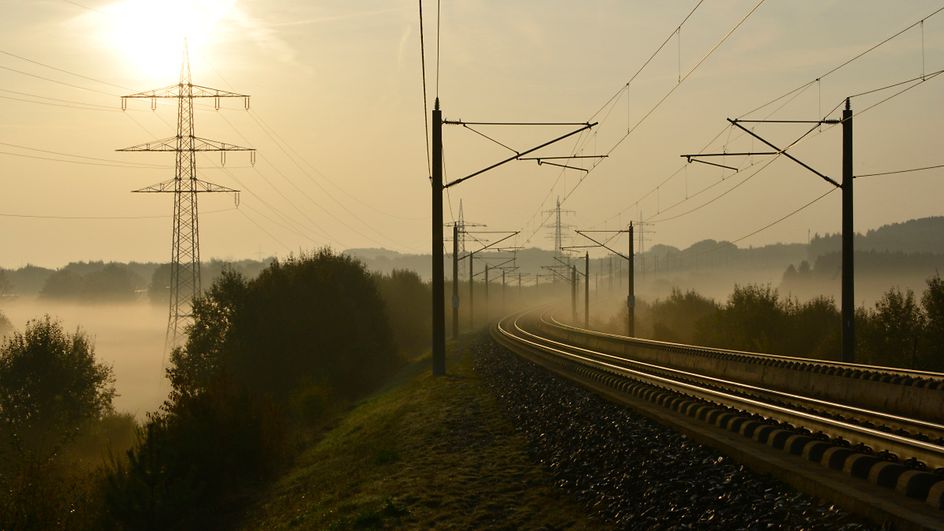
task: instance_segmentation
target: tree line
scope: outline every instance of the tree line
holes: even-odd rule
[[[673,290],[669,297],[648,303],[641,301],[636,305],[639,335],[653,339],[783,355],[838,360],[840,352],[840,313],[833,298],[820,296],[805,302],[782,296],[768,285],[749,284],[735,287],[728,299],[720,303],[691,291]],[[944,371],[944,283],[939,273],[927,279],[925,289],[919,296],[909,289],[890,288],[872,307],[859,307],[856,311],[857,362],[861,363],[936,371]],[[607,325],[614,330],[621,330],[626,317],[625,309]]]
[[[225,271],[193,305],[194,321],[185,344],[171,353],[167,373],[172,389],[165,403],[138,427],[127,415],[120,423],[111,402],[115,392],[112,370],[95,359],[93,346],[84,332],[68,333],[51,317],[30,322],[23,333],[17,331],[0,346],[0,428],[0,529],[41,528],[165,529],[217,527],[230,515],[236,515],[250,493],[273,478],[332,417],[352,401],[376,388],[428,343],[430,289],[415,273],[396,271],[388,275],[370,274],[359,261],[324,250],[272,263],[254,279],[232,270]],[[97,460],[85,457],[79,468],[76,446],[94,447]],[[100,454],[109,444],[113,451],[103,463]]]

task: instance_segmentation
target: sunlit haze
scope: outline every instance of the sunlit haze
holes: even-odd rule
[[[54,267],[76,260],[167,261],[170,239],[171,196],[128,192],[173,177],[172,153],[115,153],[116,149],[175,134],[176,101],[131,101],[122,113],[119,96],[176,84],[184,35],[188,36],[194,83],[252,95],[248,113],[240,100],[225,100],[217,113],[211,99],[197,102],[196,135],[259,149],[255,168],[246,154],[230,153],[223,169],[218,154],[199,155],[200,178],[243,191],[238,210],[229,195],[200,196],[202,256],[251,259],[328,245],[336,249],[378,247],[411,253],[428,253],[430,204],[416,2],[235,0],[154,2],[82,0],[2,3],[0,74],[0,159],[3,169],[1,267],[18,267],[28,263]],[[704,239],[737,240],[829,192],[830,184],[782,156],[742,183],[770,160],[728,157],[724,163],[742,172],[685,162],[678,155],[703,151],[746,151],[763,147],[726,123],[798,87],[813,83],[747,118],[814,119],[837,107],[845,97],[944,69],[944,18],[934,16],[817,83],[817,78],[939,8],[935,2],[766,2],[740,24],[757,2],[737,0],[704,3],[676,36],[672,32],[691,7],[688,3],[616,2],[497,2],[443,1],[438,60],[435,9],[427,13],[426,54],[428,108],[438,92],[446,118],[479,121],[601,121],[593,131],[543,150],[542,155],[610,153],[608,159],[578,161],[590,174],[521,160],[450,189],[445,216],[448,223],[462,202],[466,219],[497,229],[522,230],[516,245],[550,248],[545,214],[561,196],[570,226],[613,229],[634,220],[653,221],[645,241],[684,247]],[[868,173],[940,164],[941,77],[935,77],[873,108],[896,90],[856,97],[855,172]],[[938,170],[864,179],[856,187],[856,231],[913,218],[940,215],[944,180]],[[742,246],[806,241],[809,234],[839,232],[839,193],[833,193],[776,225],[738,242]],[[446,179],[456,179],[506,157],[510,151],[462,127],[447,126],[444,134]],[[841,168],[839,127],[822,127],[790,150],[819,172],[838,177]],[[519,151],[564,133],[563,128],[491,129],[480,131]],[[755,130],[778,145],[792,142],[806,126],[763,124]],[[626,84],[667,37],[666,46],[624,91]]]

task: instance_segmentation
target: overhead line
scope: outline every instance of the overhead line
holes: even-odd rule
[[[429,123],[428,100],[426,82],[425,51],[424,36],[423,11],[422,0],[419,0],[419,33],[421,49],[421,68],[424,118],[424,130],[426,137],[426,159],[428,167],[428,175],[430,179],[432,175],[431,164],[430,138]]]
[[[824,193],[794,210],[787,214],[747,234],[729,242],[729,243],[734,244],[744,240],[768,229],[780,223],[806,209],[837,190],[834,186]],[[701,253],[697,256],[717,251],[719,247],[715,247]]]
[[[0,155],[14,156],[16,157],[58,162],[82,165],[110,167],[133,169],[166,169],[166,167],[156,167],[141,166],[129,164],[119,164],[85,161],[71,160],[59,158],[10,152],[0,150]]]
[[[0,54],[3,54],[12,57],[56,71],[77,77],[86,80],[95,82],[128,91],[133,91],[130,88],[96,78],[84,75],[51,65],[4,50],[0,50]]]
[[[739,118],[749,115],[777,101],[811,85],[817,82],[854,62],[878,48],[891,41],[913,28],[921,24],[926,20],[944,11],[944,5],[923,18],[892,35],[822,74],[813,80],[806,83],[751,110],[740,115]]]
[[[609,156],[671,96],[711,55],[725,42],[731,37],[736,30],[740,28],[743,24],[766,0],[759,0],[750,11],[743,16],[695,65],[683,76],[679,80],[652,108],[605,153]],[[601,159],[592,165],[589,171],[579,179],[572,189],[563,196],[562,203],[566,201],[577,189],[587,177],[605,159]]]
[[[310,175],[272,134],[256,120],[265,133],[299,170],[299,171],[320,189],[332,200],[356,220],[374,232],[389,243],[395,243],[388,237],[375,229],[333,196],[325,187]],[[286,177],[287,180],[301,193],[315,205],[327,214],[350,230],[378,245],[384,246],[384,243],[377,240],[365,234],[349,224],[312,198],[303,190],[292,182]],[[279,169],[273,166],[275,170],[284,176]],[[401,244],[396,245],[402,248],[408,247]],[[251,117],[255,118],[251,113]]]
[[[939,164],[937,165],[897,170],[874,173],[855,175],[854,178],[860,178],[878,176],[882,176],[906,173],[923,171],[941,168],[944,168],[944,164]]]
[[[98,93],[114,97],[120,97],[119,95],[110,93],[100,90],[82,86],[54,79],[5,66],[0,65],[0,69],[6,70],[42,80],[74,88],[91,92]]]
[[[410,221],[414,221],[428,218],[422,217],[405,217],[390,213],[376,207],[362,200],[358,196],[346,191],[345,189],[333,181],[330,177],[310,163],[305,157],[283,139],[276,129],[271,126],[257,113],[251,109],[249,114],[260,122],[261,126],[267,127],[277,139],[312,171],[320,176],[337,190],[351,199],[370,209],[372,211],[392,218]]]
[[[6,96],[0,95],[0,98],[14,101],[65,108],[71,108],[80,110],[84,110],[108,112],[123,112],[119,109],[102,105],[85,103],[72,100],[53,98],[5,89],[0,89],[0,91],[36,98],[45,99],[51,101],[38,101],[10,96]],[[66,103],[52,103],[57,101]]]
[[[171,218],[171,215],[147,215],[125,216],[75,216],[53,215],[43,215],[21,214],[0,212],[0,217],[24,218],[31,219],[68,220],[131,220],[154,219],[162,219]],[[205,212],[203,214],[213,214],[235,210],[235,208],[227,208],[229,209],[213,210]]]
[[[23,145],[4,142],[0,142],[0,145],[33,151],[70,157],[78,158],[87,160],[103,162],[117,163],[123,166],[133,166],[143,168],[157,168],[166,169],[172,166],[145,163],[127,162],[115,159],[100,158],[73,154],[56,151],[37,148]],[[64,162],[73,162],[75,161],[61,160]],[[58,159],[49,159],[53,161]]]
[[[616,99],[620,96],[621,93],[629,87],[629,86],[671,40],[680,27],[681,28],[702,4],[705,0],[699,0],[697,3],[678,25],[676,29],[671,32],[662,43],[650,56],[630,78],[603,106],[591,115],[591,120],[601,112]]]
[[[679,86],[693,74],[723,43],[727,41],[730,37],[766,0],[759,0],[750,11],[746,14],[690,69],[684,76],[680,76],[679,81],[641,118],[605,153],[608,157],[671,96]],[[588,171],[578,179],[576,183],[561,199],[561,203],[566,202],[585,180],[599,165],[605,159],[600,159],[591,165]],[[666,42],[676,33],[677,29],[671,33]],[[539,208],[543,208],[543,202]],[[532,235],[537,233],[537,229]]]
[[[740,115],[742,118],[785,98],[789,99],[769,114],[771,115],[781,109],[792,101],[808,88],[825,77],[845,67],[918,25],[927,19],[944,11],[943,6],[918,21],[838,65],[816,78],[793,89],[755,108]],[[921,80],[923,82],[939,75],[942,71],[937,71],[929,74],[850,96],[856,97],[891,88],[910,82]],[[632,204],[606,220],[607,222],[622,214],[656,191],[680,172],[680,168],[654,188],[638,199]],[[874,105],[856,113],[857,115],[891,99],[921,83],[914,85],[879,102]],[[726,127],[711,141],[702,150],[706,149],[710,145],[729,127]],[[826,117],[833,112],[835,108],[825,115]],[[680,203],[695,197],[691,196]],[[747,133],[740,133],[739,138]],[[720,184],[724,179],[715,183]]]
[[[278,244],[283,246],[288,252],[291,252],[291,248],[285,244],[262,226],[262,225],[255,221],[242,210],[237,209],[240,213],[242,215],[260,230],[270,238]]]

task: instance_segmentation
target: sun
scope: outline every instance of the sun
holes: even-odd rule
[[[117,53],[136,76],[145,81],[168,84],[178,78],[185,38],[188,42],[189,54],[192,62],[201,62],[218,35],[219,26],[233,11],[236,0],[166,0],[159,2],[144,0],[121,0],[98,9],[96,16],[96,33],[103,45]]]

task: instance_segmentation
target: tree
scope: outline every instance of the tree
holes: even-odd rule
[[[12,294],[13,290],[13,286],[11,282],[7,276],[4,270],[0,269],[0,297]]]
[[[40,458],[45,458],[53,453],[63,444],[73,439],[88,422],[99,419],[113,411],[112,401],[115,395],[114,380],[111,367],[96,361],[93,347],[87,336],[78,329],[74,334],[66,334],[59,323],[47,316],[42,319],[28,322],[23,333],[16,332],[0,346],[0,433],[5,434],[7,446],[22,455],[26,452]]]
[[[735,285],[734,291],[721,311],[709,315],[698,324],[698,337],[702,343],[726,348],[772,353],[779,353],[783,349],[786,324],[786,311],[777,291],[768,286],[752,285],[739,286]]]
[[[13,329],[12,323],[9,320],[1,311],[0,313],[0,336],[3,336],[12,331]]]
[[[124,528],[204,528],[213,526],[211,506],[235,501],[244,485],[267,478],[291,452],[287,431],[292,425],[307,429],[322,417],[326,401],[333,407],[377,385],[398,363],[384,304],[375,282],[358,261],[323,250],[313,254],[274,262],[253,281],[233,271],[224,272],[205,295],[193,302],[193,322],[185,347],[173,351],[168,376],[174,389],[161,411],[150,417],[137,447],[128,452],[128,462],[118,462],[109,473],[106,495],[111,512]],[[418,277],[397,280],[406,293],[417,287]]]
[[[40,297],[45,298],[78,298],[82,292],[83,286],[83,277],[77,273],[69,269],[60,269],[47,278],[40,293]]]
[[[875,311],[866,323],[863,337],[867,351],[874,362],[896,366],[914,366],[919,341],[924,329],[924,316],[916,302],[914,294],[910,289],[903,293],[900,289],[892,288],[875,305]]]
[[[691,290],[683,293],[677,288],[673,288],[672,292],[667,300],[653,303],[651,309],[651,318],[654,323],[654,338],[659,340],[691,343],[695,341],[696,328],[701,321],[719,312],[718,304],[713,300],[702,296]]]
[[[89,272],[84,276],[82,290],[80,294],[80,300],[87,302],[108,302],[131,301],[137,297],[136,290],[143,285],[143,280],[126,265],[110,263],[106,265],[100,270]]]
[[[939,273],[927,280],[927,288],[922,297],[922,304],[926,318],[924,349],[926,355],[923,361],[926,368],[933,370],[944,370],[944,282]]]
[[[410,270],[394,269],[390,275],[374,274],[373,279],[385,304],[394,339],[402,355],[406,356],[413,355],[427,348],[431,331],[431,308],[428,302],[431,295],[429,286],[423,283],[418,274]]]

